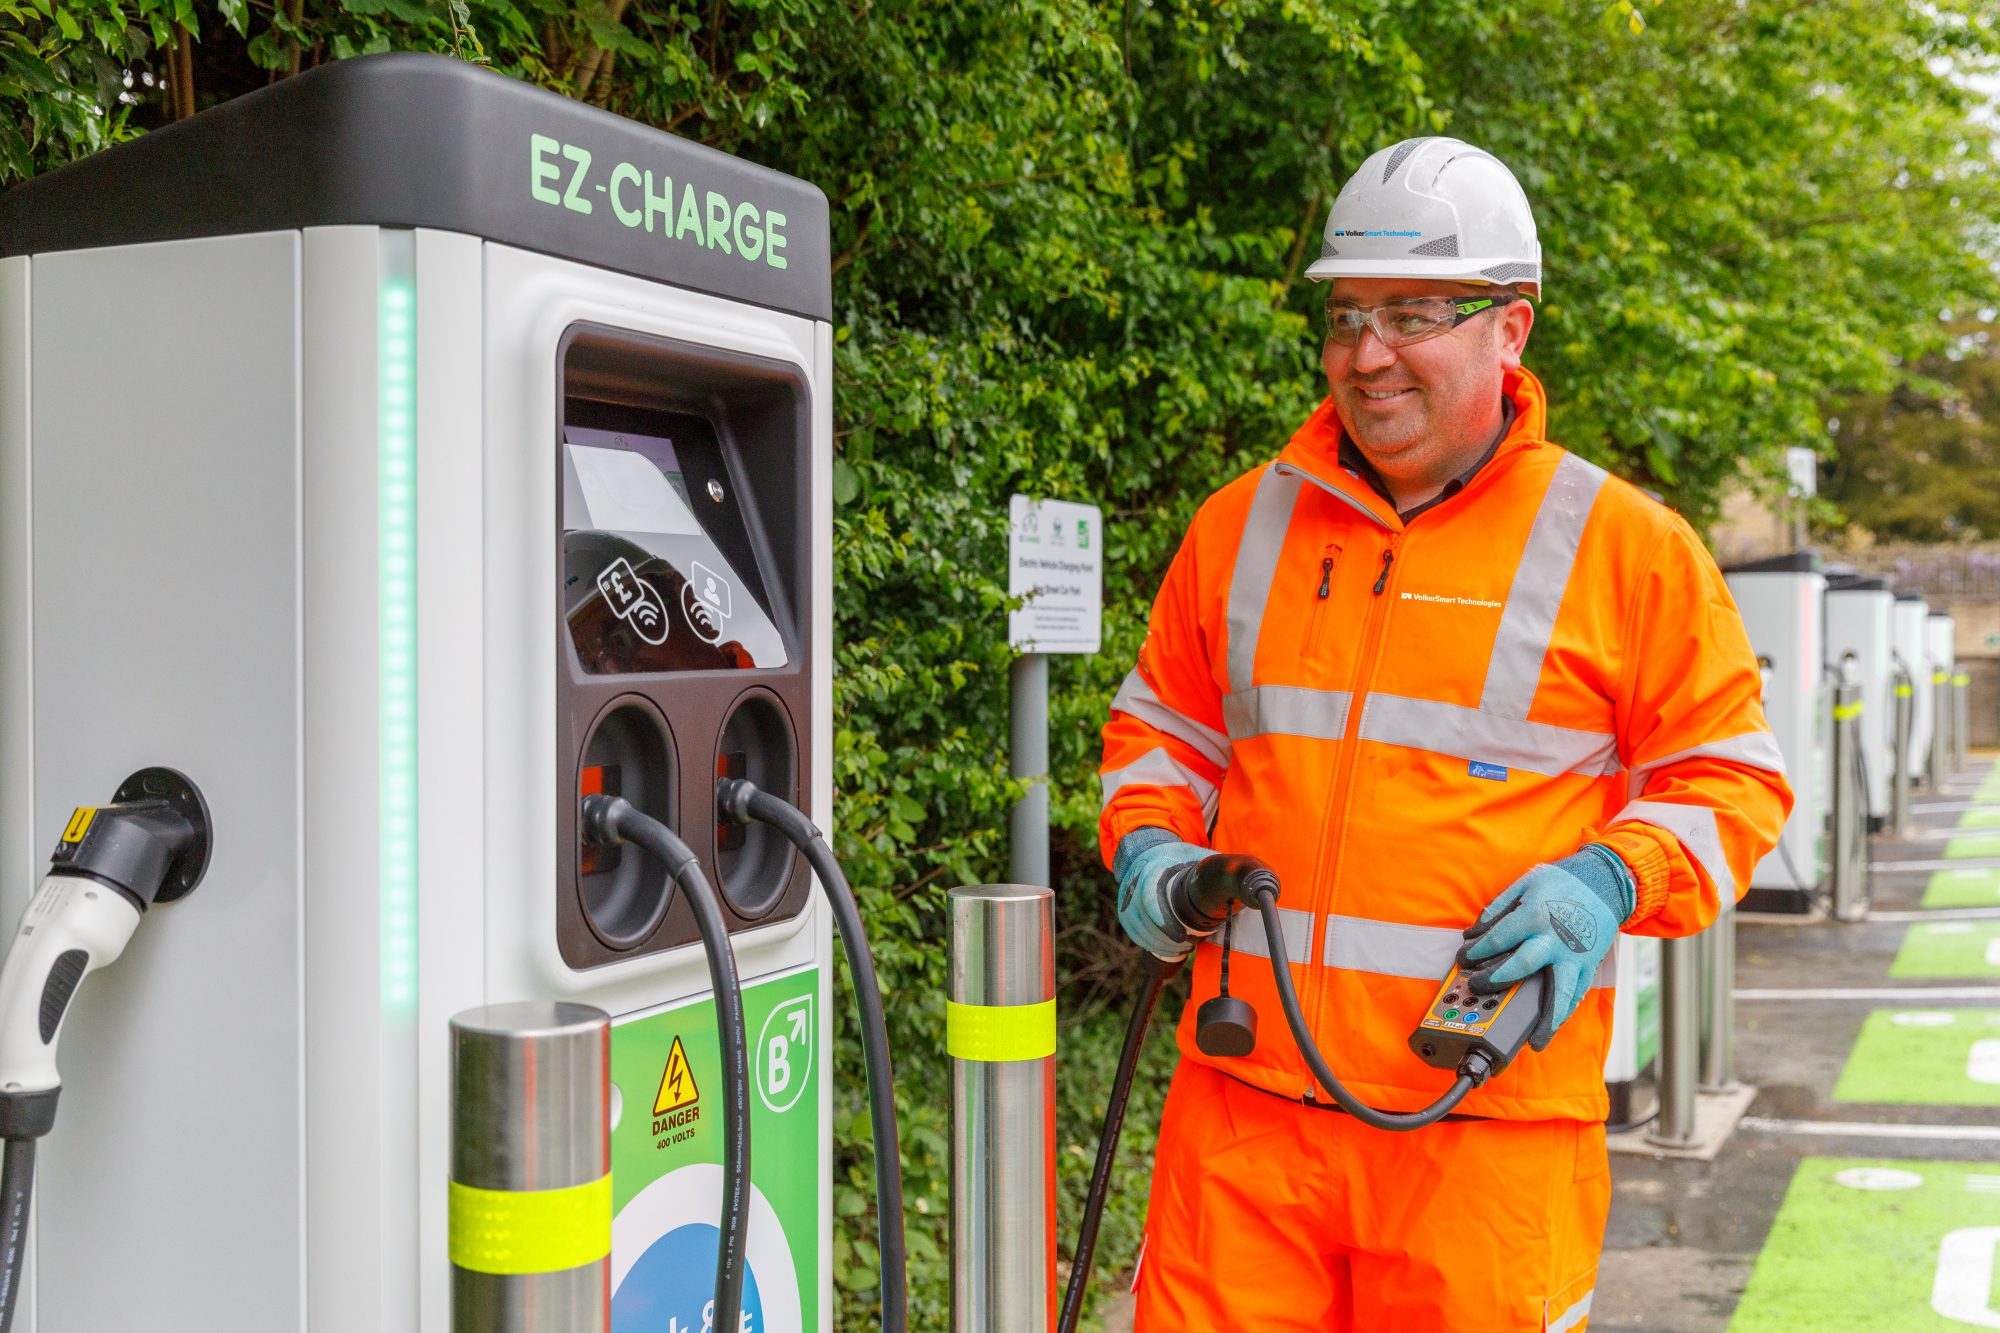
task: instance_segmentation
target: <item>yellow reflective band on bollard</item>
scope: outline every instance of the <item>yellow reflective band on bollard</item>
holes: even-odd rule
[[[1968,673],[1958,673],[1953,677],[1952,684],[1958,687],[1963,687],[1968,686],[1970,682],[1970,678]]]
[[[1053,1056],[1056,1050],[1056,1004],[1054,998],[1038,1004],[1007,1006],[980,1006],[947,1001],[947,1053],[954,1058],[986,1062],[1034,1060]]]
[[[1838,721],[1844,721],[1860,716],[1862,712],[1862,705],[1859,701],[1848,705],[1837,705],[1834,710],[1834,718]]]
[[[1933,673],[1932,684],[1943,684],[1947,683],[1948,677],[1946,672],[1938,671]]]
[[[494,1275],[522,1275],[564,1271],[607,1258],[611,1247],[612,1192],[610,1175],[576,1187],[535,1191],[495,1191],[449,1182],[449,1257],[460,1268]]]
[[[1909,698],[1913,696],[1913,688],[1908,685],[1898,685],[1895,690],[1896,697],[1901,698]]]

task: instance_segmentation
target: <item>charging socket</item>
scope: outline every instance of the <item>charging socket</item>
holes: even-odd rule
[[[762,790],[798,805],[796,750],[790,720],[776,696],[756,690],[743,696],[732,709],[718,738],[715,768],[717,780],[727,777],[746,779]],[[716,823],[716,859],[722,894],[733,912],[752,921],[769,915],[787,895],[797,852],[775,829],[758,821],[742,826],[721,819],[718,811]]]
[[[646,698],[627,696],[614,701],[593,723],[576,766],[576,805],[585,795],[600,794],[621,796],[643,813],[672,827],[676,822],[676,789],[672,740],[665,720]],[[577,901],[587,926],[608,949],[634,950],[652,936],[664,919],[674,887],[666,865],[637,846],[603,847],[589,844],[573,833]]]

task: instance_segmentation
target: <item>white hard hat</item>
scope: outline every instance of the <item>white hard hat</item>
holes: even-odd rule
[[[1508,168],[1492,155],[1453,137],[1410,138],[1371,155],[1341,189],[1327,221],[1321,257],[1305,271],[1310,279],[1389,277],[1521,285],[1531,295],[1540,296],[1541,254],[1535,224],[1526,196]]]

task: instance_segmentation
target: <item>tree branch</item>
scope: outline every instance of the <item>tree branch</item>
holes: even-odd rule
[[[1274,309],[1282,307],[1288,299],[1290,289],[1297,279],[1313,224],[1325,203],[1325,187],[1316,187],[1307,200],[1286,265],[1284,279],[1272,303]],[[1336,95],[1333,110],[1319,140],[1319,149],[1323,154],[1332,151],[1341,118],[1339,99]],[[1333,175],[1337,177],[1339,173],[1336,152]]]
[[[836,275],[863,252],[873,225],[879,214],[879,201],[871,210],[858,232],[853,243],[844,251],[833,259],[830,269],[830,275]]]
[[[589,101],[593,86],[601,71],[608,81],[611,53],[601,47],[593,46],[583,56],[578,66],[573,95],[578,100]],[[630,0],[608,0],[605,17],[609,24],[620,24]]]
[[[192,61],[192,39],[187,29],[175,25],[173,42],[168,52],[169,64],[168,110],[170,121],[191,118],[195,113],[195,96]]]

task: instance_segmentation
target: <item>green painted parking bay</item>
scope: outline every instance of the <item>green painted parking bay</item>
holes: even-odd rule
[[[1924,1009],[1920,1010],[1878,1010],[1869,1014],[1834,1091],[1835,1101],[1942,1106],[2000,1106],[2000,1010],[1970,1009]]]
[[[1923,908],[1948,908],[1978,906],[2000,906],[2000,868],[1968,868],[1935,871],[1929,879],[1922,902]]]
[[[2000,805],[1986,805],[1962,812],[1957,822],[1958,828],[2000,828]]]
[[[2000,858],[2000,830],[1961,833],[1949,838],[1942,855],[1947,859],[1983,859]]]
[[[1903,1333],[2000,1327],[2000,1294],[1994,1281],[2000,1265],[2000,1165],[1809,1158],[1800,1162],[1730,1327],[1732,1333],[1796,1333],[1800,1330],[1839,1330],[1843,1333]]]
[[[1940,921],[1916,923],[1909,929],[1888,974],[1893,978],[2000,978],[2000,921]]]

